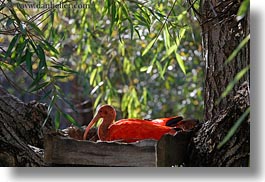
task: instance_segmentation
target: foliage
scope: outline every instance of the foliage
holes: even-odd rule
[[[180,115],[202,119],[203,100],[202,95],[203,62],[200,61],[201,51],[199,27],[196,17],[189,11],[189,5],[179,0],[152,1],[118,0],[63,1],[55,0],[52,5],[48,0],[40,0],[37,5],[22,0],[18,1],[7,0],[0,3],[0,66],[3,77],[23,95],[35,94],[34,99],[49,102],[48,110],[49,114],[55,113],[55,124],[58,129],[61,116],[72,123],[77,124],[76,120],[66,112],[66,105],[75,111],[74,105],[85,100],[92,100],[95,109],[99,104],[109,103],[115,106],[120,113],[119,117],[162,117],[172,115]]]
[[[249,10],[250,4],[250,0],[244,0],[241,5],[238,11],[237,16],[237,20],[239,21],[244,18],[247,13]]]

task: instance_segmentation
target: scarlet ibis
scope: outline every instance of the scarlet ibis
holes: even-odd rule
[[[92,120],[87,127],[83,136],[83,139],[86,140],[88,133],[96,121],[102,118],[103,120],[101,124],[98,128],[98,136],[101,141],[120,141],[129,143],[145,139],[152,139],[159,140],[163,135],[167,133],[173,135],[177,132],[173,127],[166,126],[167,122],[172,120],[172,118],[167,120],[163,120],[163,118],[156,120],[152,120],[155,122],[151,122],[147,120],[137,119],[122,119],[116,122],[113,121],[116,119],[116,111],[112,106],[108,105],[102,105],[99,109]],[[175,120],[183,119],[178,117],[178,119],[175,118]]]
[[[150,119],[146,119],[144,120],[150,121],[155,124],[161,125],[164,126],[168,126],[173,127],[177,125],[177,123],[181,121],[182,119],[183,121],[183,117],[179,116],[175,116],[173,117],[163,118],[153,119],[155,120]]]

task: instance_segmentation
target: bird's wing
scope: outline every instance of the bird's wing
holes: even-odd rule
[[[183,120],[183,117],[181,116],[173,116],[175,117],[160,118],[152,120],[149,120],[152,122],[156,124],[164,126],[168,126],[172,127],[176,126],[179,121]]]
[[[138,140],[149,139],[153,139],[158,140],[162,137],[161,136],[167,133],[174,135],[177,132],[170,127],[157,125],[151,122],[143,120],[138,120],[134,119],[134,120],[129,119],[129,120],[124,119],[112,124],[109,128],[109,130],[107,139],[108,141],[119,140],[123,140],[126,142],[133,142]]]

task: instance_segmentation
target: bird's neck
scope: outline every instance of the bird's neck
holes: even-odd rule
[[[101,141],[105,141],[108,135],[109,130],[108,130],[110,125],[114,122],[114,118],[110,117],[112,118],[103,118],[102,124],[99,126],[98,130],[98,134],[99,138]]]

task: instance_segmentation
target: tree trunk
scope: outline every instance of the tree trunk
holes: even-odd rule
[[[243,49],[240,52],[230,63],[225,65],[224,63],[240,43],[249,33],[249,17],[244,18],[243,20],[238,22],[236,19],[237,12],[241,3],[237,0],[221,1],[211,0],[213,1],[205,1],[202,5],[202,29],[204,53],[204,58],[206,62],[205,94],[204,101],[205,110],[204,119],[206,121],[211,119],[222,110],[226,108],[228,103],[234,96],[240,85],[245,81],[249,81],[249,73],[242,79],[238,83],[226,98],[222,99],[220,103],[215,104],[230,81],[232,81],[237,73],[250,64],[249,53],[249,44]]]
[[[236,20],[238,10],[241,4],[239,0],[230,0],[226,1],[216,0],[208,0],[210,1],[201,0],[201,22],[203,41],[203,48],[204,58],[206,62],[206,70],[204,100],[205,104],[204,121],[201,127],[195,135],[190,148],[190,155],[187,164],[189,166],[249,166],[249,161],[250,143],[249,115],[245,119],[231,139],[220,149],[217,149],[217,146],[222,140],[229,130],[245,111],[249,106],[249,72],[234,86],[232,91],[223,99],[218,104],[217,101],[227,86],[235,77],[237,73],[250,64],[249,43],[242,49],[230,63],[224,64],[227,59],[245,37],[249,35],[249,13],[240,21]]]
[[[43,122],[47,116],[47,109],[45,105],[33,102],[28,104],[24,103],[15,97],[9,94],[0,86],[0,166],[44,166],[43,155],[43,134],[51,129],[51,122],[50,118],[43,128],[42,126]]]

